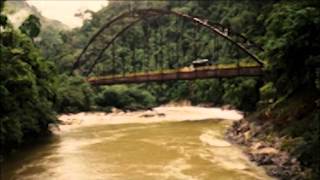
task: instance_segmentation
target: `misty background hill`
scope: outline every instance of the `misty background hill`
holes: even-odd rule
[[[35,15],[40,18],[40,21],[42,25],[42,29],[51,29],[59,31],[64,30],[69,30],[70,28],[69,26],[57,20],[50,19],[43,16],[37,8],[33,6],[30,6],[27,2],[23,1],[7,1],[4,10],[5,14],[7,14],[10,21],[14,26],[15,27],[19,27],[26,18],[31,14]]]

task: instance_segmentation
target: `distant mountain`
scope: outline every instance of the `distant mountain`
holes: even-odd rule
[[[53,20],[45,17],[41,15],[41,14],[36,7],[32,6],[29,5],[29,4],[22,0],[18,1],[6,1],[5,5],[4,12],[8,17],[10,21],[15,27],[19,27],[26,18],[31,14],[35,15],[40,18],[41,26],[42,24],[42,29],[46,29],[48,28],[59,31],[64,30],[68,30],[71,28],[70,27],[57,20]]]

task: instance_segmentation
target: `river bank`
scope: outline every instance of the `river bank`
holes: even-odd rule
[[[282,180],[286,180],[288,179],[295,180],[306,179],[303,171],[299,162],[296,157],[292,157],[288,152],[281,150],[280,146],[280,139],[272,139],[273,143],[261,139],[257,137],[262,128],[266,128],[266,126],[254,124],[246,119],[241,120],[233,123],[233,125],[228,130],[226,134],[227,139],[236,144],[241,145],[245,147],[244,151],[251,161],[258,163],[256,164],[265,168],[268,175],[275,177]],[[272,136],[268,138],[273,138]]]
[[[320,150],[319,136],[320,128],[319,114],[320,104],[319,94],[313,90],[295,92],[273,104],[263,107],[241,120],[234,123],[228,131],[226,135],[229,139],[237,144],[244,145],[247,153],[251,160],[264,167],[269,175],[285,180],[290,179],[303,179],[312,180],[319,179],[320,175],[320,158],[319,154]]]

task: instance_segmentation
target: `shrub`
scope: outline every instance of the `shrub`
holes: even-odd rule
[[[90,109],[93,104],[93,95],[94,95],[93,91],[91,87],[83,78],[75,76],[69,77],[65,75],[60,75],[56,80],[57,95],[55,99],[55,109],[59,112],[70,112],[74,113],[75,112],[86,111],[90,110]]]
[[[102,88],[98,94],[95,99],[96,104],[99,106],[106,107],[110,106],[122,109],[129,110],[133,110],[142,109],[154,106],[156,104],[155,97],[151,95],[148,91],[130,87],[124,86],[111,86],[113,87],[108,87]]]

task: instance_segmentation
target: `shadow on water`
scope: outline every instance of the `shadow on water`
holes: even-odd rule
[[[40,137],[35,140],[23,145],[19,150],[8,155],[2,164],[1,169],[1,178],[6,180],[13,179],[18,179],[22,176],[34,174],[43,171],[47,168],[45,163],[46,163],[45,159],[50,160],[56,161],[56,162],[60,160],[60,158],[51,158],[50,156],[56,152],[59,146],[60,136],[50,135],[48,136]],[[41,163],[39,162],[41,159]]]

